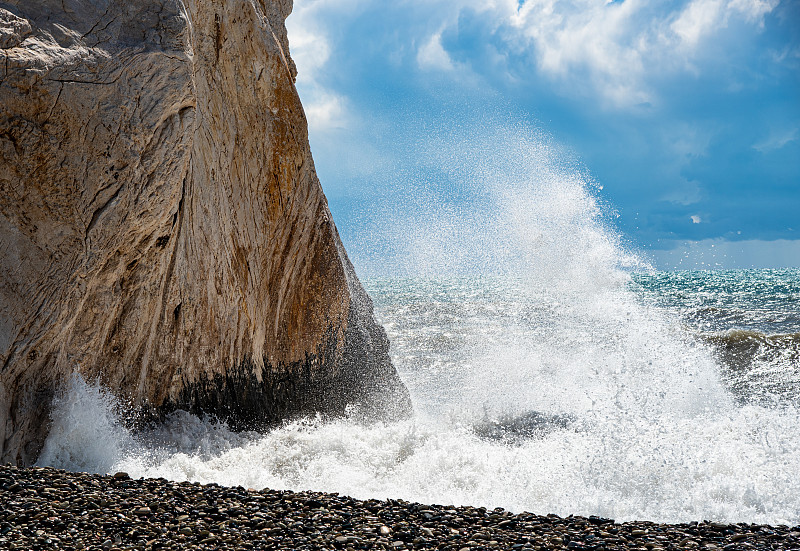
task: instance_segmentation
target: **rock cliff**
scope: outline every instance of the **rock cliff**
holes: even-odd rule
[[[358,281],[340,241],[314,169],[303,110],[293,83],[296,71],[289,54],[284,21],[293,6],[289,0],[0,0],[0,461],[33,462],[47,433],[50,398],[72,372],[100,382],[136,410],[158,415],[178,408],[225,417],[233,428],[265,428],[289,416],[317,411],[340,415],[350,403],[366,416],[398,417],[410,411],[409,395],[389,361],[386,334],[374,321],[371,302]]]

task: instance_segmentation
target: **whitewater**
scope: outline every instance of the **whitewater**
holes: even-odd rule
[[[360,498],[399,498],[427,503],[500,507],[516,512],[598,515],[619,520],[756,522],[794,525],[800,523],[800,412],[797,400],[800,274],[790,271],[777,274],[782,289],[767,285],[774,273],[729,274],[732,279],[751,278],[766,285],[750,302],[704,309],[702,296],[721,297],[731,285],[697,288],[689,274],[681,279],[653,271],[612,228],[613,210],[601,200],[601,188],[571,157],[539,132],[523,126],[496,124],[475,129],[441,129],[419,146],[420,171],[399,175],[398,192],[415,211],[395,213],[372,208],[373,228],[354,249],[375,251],[391,274],[364,279],[391,342],[391,357],[413,397],[415,414],[403,422],[366,424],[353,420],[298,419],[265,434],[230,432],[223,423],[177,411],[163,425],[135,434],[125,428],[125,408],[95,383],[73,378],[55,402],[50,433],[38,463],[61,468],[264,488],[336,492]],[[745,330],[757,341],[784,335],[779,353],[752,353],[742,367],[720,351],[741,336]],[[434,171],[470,193],[471,203],[452,202],[430,190],[428,176]],[[752,321],[775,311],[776,326]],[[354,254],[356,269],[371,262],[367,255]],[[724,317],[735,305],[740,318]]]

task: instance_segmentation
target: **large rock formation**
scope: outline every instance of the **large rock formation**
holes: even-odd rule
[[[294,414],[318,411],[339,414],[352,402],[364,414],[395,417],[409,411],[408,393],[389,362],[386,334],[374,321],[371,302],[358,281],[341,244],[313,166],[304,115],[296,90],[284,22],[291,10],[291,0],[0,0],[0,460],[26,463],[35,460],[47,430],[50,399],[71,372],[98,381],[134,407],[158,414],[177,408],[220,415],[235,428],[263,428]]]

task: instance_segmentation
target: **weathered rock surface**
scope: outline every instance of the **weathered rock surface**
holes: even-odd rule
[[[47,430],[50,398],[73,371],[100,382],[134,407],[163,413],[176,408],[221,415],[235,428],[263,428],[293,414],[317,411],[339,414],[352,402],[368,415],[400,416],[410,408],[407,391],[389,362],[386,334],[374,321],[371,302],[358,281],[341,244],[316,175],[308,143],[306,121],[296,90],[284,22],[291,10],[291,0],[0,0],[0,437],[0,460],[26,463],[35,460]]]

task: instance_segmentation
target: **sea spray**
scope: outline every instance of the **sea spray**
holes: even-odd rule
[[[120,403],[98,383],[90,384],[77,374],[73,374],[54,399],[51,410],[51,423],[49,435],[38,458],[38,464],[60,468],[104,473],[109,472],[117,461],[128,453],[135,451],[134,442],[121,420]]]
[[[448,130],[431,137],[419,153],[424,168],[457,180],[476,200],[460,206],[419,182],[403,182],[398,194],[425,208],[397,216],[379,209],[368,238],[384,244],[391,254],[377,263],[401,275],[367,280],[380,319],[390,336],[393,359],[414,397],[416,417],[399,423],[366,425],[350,420],[300,419],[263,435],[230,433],[224,425],[179,413],[166,426],[131,436],[113,417],[113,405],[96,386],[73,384],[54,414],[54,426],[41,461],[76,469],[124,470],[135,476],[154,476],[257,487],[334,491],[359,497],[392,497],[425,502],[501,506],[511,510],[665,521],[711,520],[797,524],[800,520],[800,416],[792,404],[777,407],[736,400],[725,383],[724,369],[710,346],[687,330],[680,313],[648,299],[629,271],[647,268],[609,227],[608,213],[586,173],[535,132],[518,126],[478,131]],[[372,259],[356,254],[356,265],[371,271]],[[118,441],[101,452],[90,448]]]

